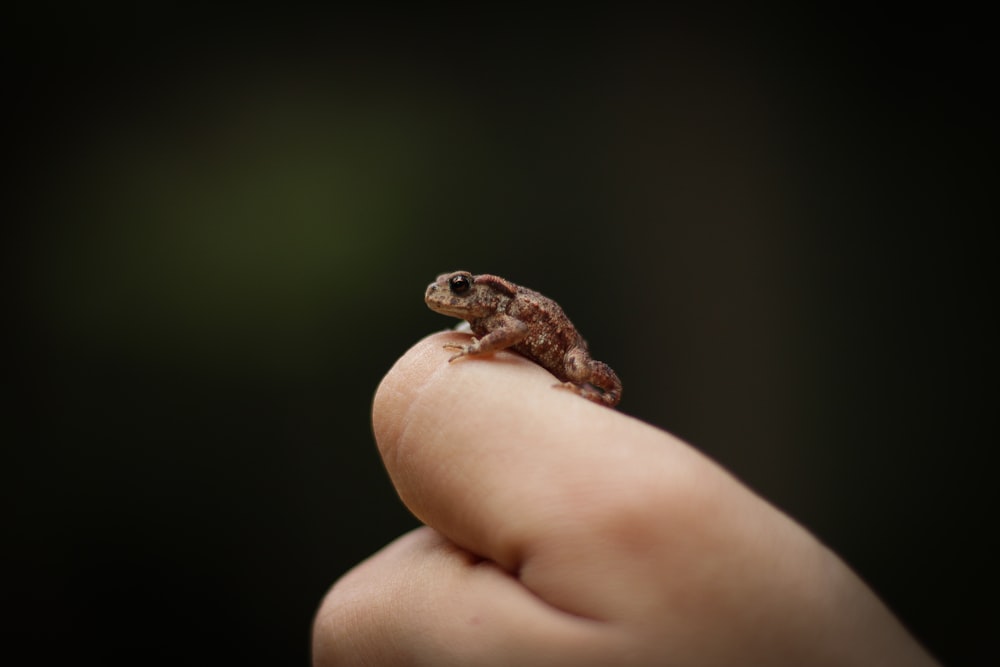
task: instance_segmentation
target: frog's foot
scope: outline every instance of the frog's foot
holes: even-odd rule
[[[554,388],[564,389],[574,393],[593,402],[610,407],[614,407],[620,400],[620,394],[613,391],[606,392],[588,383],[581,384],[577,384],[573,382],[567,381],[553,385]]]
[[[453,362],[461,357],[478,354],[480,350],[479,340],[473,336],[469,344],[450,343],[443,345],[443,349],[450,350],[456,350],[459,352],[451,356],[448,360],[449,363]]]

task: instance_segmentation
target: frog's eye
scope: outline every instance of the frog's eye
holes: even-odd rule
[[[449,281],[449,285],[451,292],[457,295],[462,295],[469,291],[472,283],[470,277],[463,275],[455,275]]]

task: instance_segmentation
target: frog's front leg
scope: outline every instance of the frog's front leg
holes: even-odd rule
[[[529,330],[527,324],[509,316],[496,317],[491,323],[489,332],[481,338],[472,337],[472,342],[468,344],[458,344],[452,343],[443,345],[444,349],[458,350],[458,353],[449,358],[449,363],[464,356],[472,356],[484,354],[508,348],[524,340]]]

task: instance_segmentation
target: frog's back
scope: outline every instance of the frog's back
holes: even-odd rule
[[[566,380],[564,368],[566,352],[575,347],[586,348],[586,344],[561,308],[557,303],[541,294],[527,288],[519,287],[517,295],[508,306],[507,314],[525,323],[530,328],[524,340],[512,347],[518,352],[534,360],[562,380]]]

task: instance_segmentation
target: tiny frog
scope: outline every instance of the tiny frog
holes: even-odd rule
[[[614,371],[606,364],[591,358],[587,344],[557,303],[535,291],[514,284],[500,277],[488,274],[474,275],[465,270],[441,275],[426,288],[425,302],[432,311],[468,321],[474,336],[469,344],[447,344],[444,349],[457,350],[449,362],[465,356],[475,356],[509,348],[534,361],[555,375],[562,382],[554,386],[570,390],[592,401],[611,407],[617,405],[621,399],[622,385]]]

